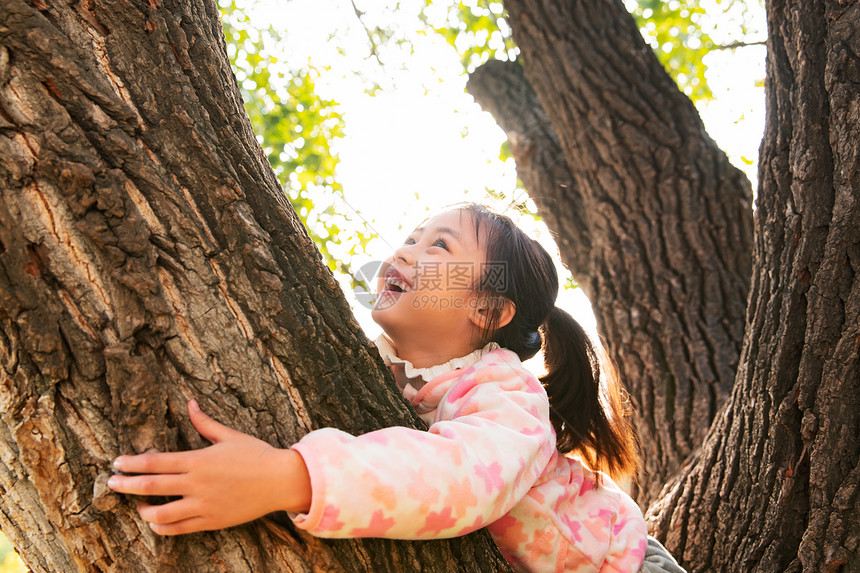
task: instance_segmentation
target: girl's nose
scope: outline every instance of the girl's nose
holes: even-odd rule
[[[395,250],[393,257],[395,261],[402,261],[405,265],[411,266],[414,262],[414,255],[412,252],[412,248],[415,245],[408,245],[404,244]]]

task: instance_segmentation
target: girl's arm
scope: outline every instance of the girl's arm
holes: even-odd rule
[[[537,379],[504,353],[495,352],[477,368],[462,375],[438,406],[437,420],[427,432],[398,427],[388,428],[356,437],[332,428],[311,432],[293,447],[305,458],[313,486],[313,499],[309,513],[293,516],[296,525],[321,537],[381,537],[401,539],[430,539],[463,535],[496,521],[522,499],[542,473],[556,448],[549,418],[546,394]]]
[[[113,475],[107,485],[117,492],[147,496],[183,496],[179,500],[160,505],[141,503],[137,508],[142,518],[149,523],[154,532],[163,535],[172,535],[224,528],[240,524],[279,510],[298,512],[309,510],[311,497],[311,485],[306,467],[300,455],[294,451],[276,448],[258,439],[226,427],[204,414],[194,399],[187,404],[191,421],[200,434],[214,445],[202,449],[183,452],[155,453],[118,457],[113,466],[126,474],[145,474],[141,475]]]
[[[115,461],[117,470],[141,476],[113,476],[107,484],[116,491],[147,496],[183,496],[180,500],[157,506],[142,502],[137,510],[157,534],[170,535],[222,528],[240,524],[277,510],[292,511],[297,525],[321,537],[383,537],[405,539],[427,539],[463,535],[497,520],[527,493],[556,450],[548,415],[547,398],[539,382],[516,361],[509,362],[497,356],[456,383],[439,406],[439,419],[427,432],[400,427],[388,428],[356,437],[332,428],[311,432],[289,450],[282,450],[219,424],[201,412],[195,401],[188,402],[189,414],[196,429],[214,445],[195,451],[122,456]]]

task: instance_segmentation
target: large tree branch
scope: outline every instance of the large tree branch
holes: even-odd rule
[[[286,447],[313,428],[332,425],[358,434],[387,425],[420,423],[395,388],[376,351],[359,329],[341,292],[285,198],[254,137],[229,66],[216,6],[208,1],[32,2],[10,0],[0,3],[0,279],[1,525],[33,571],[383,571],[505,570],[506,566],[488,535],[428,543],[369,540],[325,541],[270,522],[177,538],[157,538],[137,516],[133,502],[105,488],[111,460],[119,454],[204,446],[184,413],[187,398],[198,397],[207,412],[226,424]]]
[[[738,360],[749,277],[752,234],[751,193],[748,181],[706,134],[693,105],[678,90],[641,37],[630,15],[617,2],[506,1],[515,40],[522,50],[523,71],[535,94],[529,93],[518,67],[492,64],[469,87],[515,139],[527,140],[528,156],[545,157],[543,163],[568,165],[558,182],[554,174],[533,173],[529,159],[517,168],[521,178],[538,184],[528,187],[550,227],[558,234],[563,258],[592,302],[599,328],[633,398],[642,449],[641,503],[655,498],[664,482],[697,447],[731,387]]]
[[[592,278],[577,271],[588,267],[591,244],[589,214],[583,207],[583,199],[568,165],[555,132],[533,89],[526,79],[520,63],[491,60],[471,73],[466,89],[484,109],[493,115],[506,134],[512,155],[516,163],[518,177],[538,207],[540,214],[556,237],[564,263],[584,280],[590,282]]]

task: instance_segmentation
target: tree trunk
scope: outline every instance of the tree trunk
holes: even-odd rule
[[[186,400],[198,396],[205,411],[225,423],[283,448],[314,427],[333,426],[357,433],[389,425],[420,423],[397,392],[376,351],[359,329],[339,288],[282,193],[250,127],[229,65],[216,7],[209,1],[82,0],[77,3],[5,0],[0,5],[0,395],[3,417],[0,426],[0,524],[33,571],[496,571],[508,569],[486,533],[448,542],[324,541],[295,530],[289,522],[261,521],[228,530],[171,538],[157,538],[137,516],[134,501],[110,492],[105,486],[111,460],[119,454],[204,446],[185,415]]]
[[[592,293],[597,277],[589,273],[592,248],[588,214],[584,206],[584,197],[566,160],[560,143],[551,123],[527,79],[520,62],[491,60],[476,69],[469,77],[466,89],[484,109],[493,115],[499,125],[506,133],[510,150],[516,164],[517,174],[523,185],[537,205],[540,215],[553,233],[564,263],[575,275],[587,292]]]
[[[495,65],[472,79],[470,89],[495,114],[509,135],[520,175],[551,229],[558,233],[563,258],[592,303],[602,336],[629,390],[635,409],[634,421],[641,441],[640,504],[655,498],[665,482],[702,441],[720,405],[730,393],[738,361],[751,266],[752,222],[750,184],[709,138],[692,103],[677,88],[645,42],[621,2],[614,0],[509,0],[505,2],[514,38],[521,50],[524,73],[541,103],[537,103],[511,65]]]
[[[767,123],[760,159],[753,279],[741,365],[733,393],[697,456],[667,488],[665,497],[649,510],[654,528],[692,571],[860,571],[860,317],[860,114],[858,110],[860,5],[853,1],[795,0],[768,4]]]

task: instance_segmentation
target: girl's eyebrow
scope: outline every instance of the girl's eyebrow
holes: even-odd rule
[[[459,241],[460,239],[459,235],[457,231],[449,227],[445,226],[435,227],[435,234],[447,234],[452,236],[455,240]],[[426,227],[417,227],[410,236],[424,231]]]

